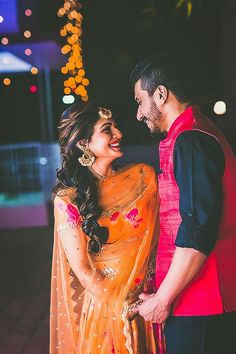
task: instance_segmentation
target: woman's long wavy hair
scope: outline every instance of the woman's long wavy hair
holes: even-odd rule
[[[89,142],[93,133],[94,126],[101,116],[101,109],[93,104],[86,104],[82,109],[78,105],[74,105],[63,113],[61,119],[59,127],[59,140],[62,163],[61,168],[57,170],[57,181],[53,191],[57,194],[66,188],[75,188],[75,196],[72,201],[77,206],[82,218],[82,231],[90,237],[88,248],[91,253],[98,254],[102,245],[108,240],[108,229],[100,226],[97,220],[101,214],[102,210],[99,206],[99,198],[97,184],[97,179],[93,174],[88,167],[83,166],[78,162],[78,158],[82,156],[83,152],[75,145],[81,140],[85,140]],[[102,116],[110,117],[111,113],[108,109],[102,109]]]

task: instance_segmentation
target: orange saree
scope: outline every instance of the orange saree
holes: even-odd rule
[[[82,231],[80,224],[80,217],[77,207],[71,203],[72,189],[65,190],[55,197],[55,233],[52,268],[51,295],[50,337],[50,354],[107,354],[112,353],[127,354],[158,354],[154,338],[152,324],[146,322],[138,315],[131,321],[127,320],[128,304],[136,300],[138,296],[148,285],[152,280],[153,267],[152,254],[156,254],[156,245],[158,237],[158,200],[156,176],[152,168],[144,164],[138,164],[124,168],[104,180],[100,188],[100,202],[103,212],[99,220],[100,225],[106,226],[109,230],[109,238],[99,255],[89,254],[87,250],[87,243],[89,239]],[[80,262],[78,267],[71,261],[73,252],[77,252],[76,259]],[[65,238],[70,240],[67,249],[63,245]]]

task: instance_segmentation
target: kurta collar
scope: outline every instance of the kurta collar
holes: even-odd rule
[[[195,106],[190,106],[183,112],[178,116],[171,126],[165,138],[167,139],[171,137],[176,131],[183,130],[187,130],[191,128],[192,128],[196,116],[200,111],[199,107],[194,105]]]

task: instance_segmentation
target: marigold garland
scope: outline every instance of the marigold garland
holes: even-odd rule
[[[64,81],[64,93],[69,94],[73,92],[77,95],[80,96],[83,101],[88,101],[87,87],[89,84],[89,80],[86,78],[82,55],[82,42],[80,38],[82,35],[82,24],[83,16],[79,11],[82,7],[81,3],[77,0],[65,0],[63,7],[59,8],[57,15],[60,17],[67,16],[67,23],[60,29],[60,33],[61,37],[65,37],[67,43],[61,48],[61,52],[65,55],[68,55],[68,59],[66,64],[61,69],[61,74],[68,75],[68,79]]]

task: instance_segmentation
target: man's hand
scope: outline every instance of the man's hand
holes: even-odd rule
[[[162,300],[157,291],[157,293],[149,295],[144,293],[140,294],[139,298],[143,300],[142,304],[140,305],[138,309],[140,314],[146,321],[150,321],[154,323],[161,323],[165,322],[171,311],[171,304],[164,300]]]

